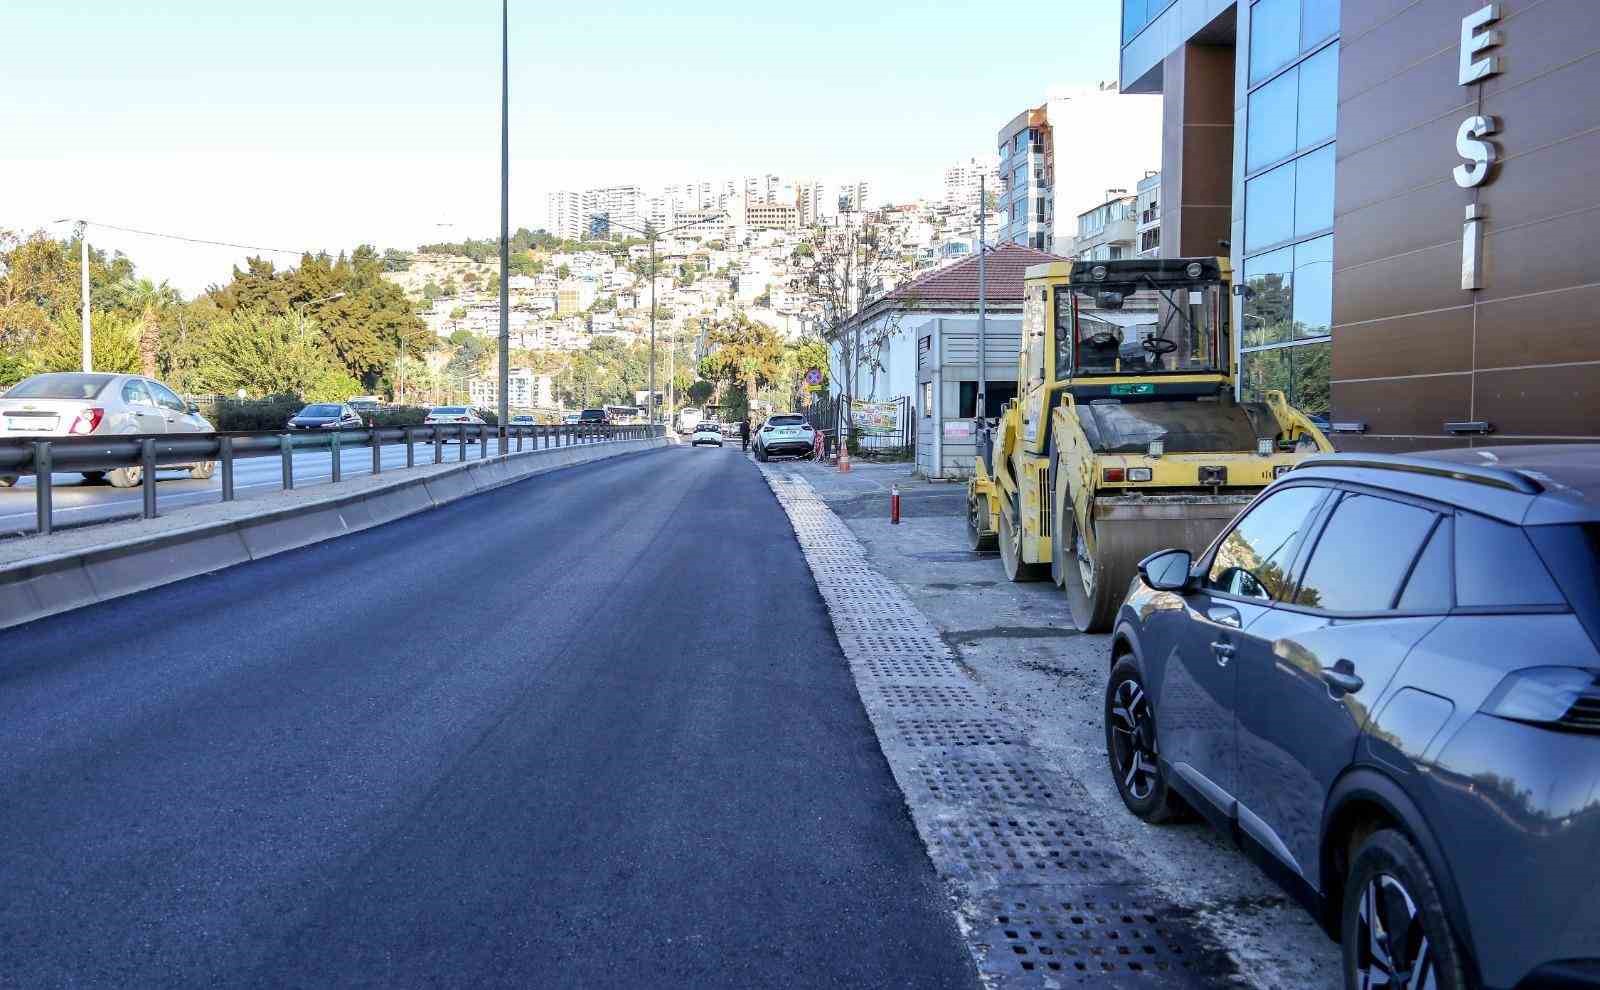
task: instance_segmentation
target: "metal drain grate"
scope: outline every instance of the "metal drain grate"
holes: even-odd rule
[[[962,686],[885,684],[879,687],[885,706],[893,708],[959,707],[975,707],[979,703],[977,697],[967,688]]]
[[[1188,922],[1180,912],[1139,899],[1120,889],[1106,888],[1065,899],[1047,899],[1035,891],[1020,891],[993,900],[973,935],[979,946],[988,949],[981,968],[992,977],[1007,978],[1008,985],[1108,985],[1159,987],[1195,987],[1221,984],[1234,969],[1223,954],[1205,949],[1193,935]]]
[[[922,634],[931,638],[933,633],[932,627],[920,615],[866,614],[842,610],[838,611],[832,611],[836,632],[841,636],[849,633]]]
[[[922,762],[915,767],[918,775],[935,800],[958,803],[975,802],[1002,803],[1052,803],[1057,797],[1055,785],[1031,766],[1021,761],[976,761],[955,760],[943,762]]]
[[[921,747],[993,746],[1013,744],[1018,741],[1013,731],[1003,722],[993,719],[964,719],[916,718],[896,718],[896,727],[906,744]]]
[[[871,632],[845,633],[841,631],[838,638],[847,651],[858,650],[868,655],[883,654],[909,654],[929,657],[946,658],[950,656],[948,648],[937,636],[890,634]]]
[[[1113,883],[1127,876],[1129,866],[1119,855],[1096,842],[1089,834],[1056,813],[1031,817],[994,815],[969,823],[936,826],[933,840],[938,856],[959,873],[1002,883]]]

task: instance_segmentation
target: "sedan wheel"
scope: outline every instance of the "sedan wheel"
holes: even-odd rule
[[[1115,664],[1107,689],[1104,716],[1107,751],[1112,775],[1124,803],[1130,811],[1146,822],[1159,823],[1181,816],[1185,809],[1177,795],[1171,792],[1160,764],[1156,719],[1138,667],[1129,657]]]
[[[1400,990],[1455,990],[1466,985],[1460,952],[1441,899],[1425,860],[1406,836],[1397,830],[1383,829],[1366,838],[1353,858],[1344,896],[1342,928],[1346,986],[1358,988],[1385,987]]]

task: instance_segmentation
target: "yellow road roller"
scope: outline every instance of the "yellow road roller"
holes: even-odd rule
[[[1007,404],[997,424],[981,424],[974,476],[968,487],[967,536],[971,549],[998,549],[1010,581],[1052,580],[1067,592],[1075,625],[1084,633],[1108,630],[1141,558],[1159,549],[1184,546],[1197,554],[1252,496],[1307,454],[1333,449],[1322,432],[1278,391],[1267,392],[1262,402],[1238,402],[1229,315],[1230,266],[1223,257],[1055,262],[1027,269],[1016,399]]]

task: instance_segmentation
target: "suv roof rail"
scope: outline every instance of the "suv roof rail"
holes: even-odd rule
[[[1392,470],[1452,479],[1505,489],[1529,495],[1537,495],[1544,491],[1543,486],[1523,473],[1486,464],[1475,464],[1433,459],[1413,455],[1332,453],[1314,455],[1306,458],[1296,465],[1296,469],[1324,466]]]

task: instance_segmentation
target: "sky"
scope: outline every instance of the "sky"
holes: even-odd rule
[[[405,249],[427,241],[495,236],[499,221],[500,4],[491,0],[283,0],[250,4],[203,1],[5,0],[0,5],[0,61],[8,82],[0,113],[0,229],[68,231],[62,218],[288,251],[346,249],[362,242]],[[874,201],[941,195],[945,167],[992,151],[995,134],[1016,112],[1043,102],[1048,89],[1116,79],[1118,4],[1113,0],[912,3],[827,0],[779,4],[700,0],[691,4],[510,1],[512,228],[543,226],[548,191],[620,183],[645,186],[773,172],[788,178],[872,182]],[[222,281],[249,251],[175,242],[91,226],[91,243],[128,253],[143,274],[192,293]]]

